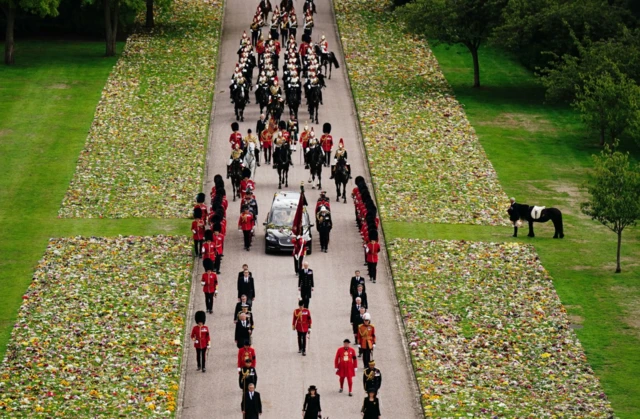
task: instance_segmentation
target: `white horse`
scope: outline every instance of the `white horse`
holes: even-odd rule
[[[249,143],[247,150],[245,154],[243,162],[243,166],[251,171],[251,179],[255,180],[255,175],[257,164],[255,153],[255,143]]]

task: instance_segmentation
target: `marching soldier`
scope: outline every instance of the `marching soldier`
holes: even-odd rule
[[[314,25],[314,21],[311,11],[310,13],[309,9],[305,15],[304,22],[304,35],[306,35],[310,40],[311,38]]]
[[[364,370],[363,377],[363,385],[365,392],[373,391],[377,394],[381,386],[382,376],[380,370],[375,367],[375,361],[370,359],[369,367]]]
[[[378,254],[381,250],[380,245],[377,241],[377,232],[374,231],[375,234],[371,234],[369,238],[369,242],[365,245],[366,259],[367,264],[369,273],[370,280],[374,283],[376,282],[377,272]]]
[[[230,144],[232,149],[235,149],[237,144],[237,148],[242,148],[242,136],[240,132],[239,131],[239,125],[236,121],[231,124],[232,133],[230,134],[229,141]]]
[[[205,194],[201,192],[196,197],[196,204],[193,209],[200,208],[202,212],[201,217],[203,220],[207,220],[208,210],[207,206],[205,203],[206,196]]]
[[[254,387],[258,385],[257,384],[258,377],[255,368],[251,366],[251,359],[245,359],[245,365],[240,369],[239,374],[239,386],[243,391],[247,391],[251,383]]]
[[[215,246],[213,242],[213,234],[211,230],[205,230],[205,234],[204,237],[205,241],[202,247],[202,251],[203,263],[208,260],[215,261]]]
[[[293,145],[296,146],[298,141],[298,133],[299,127],[298,122],[293,112],[290,112],[290,117],[288,122],[287,123],[287,130],[293,142]],[[297,74],[296,76],[293,80],[297,78]],[[294,147],[293,151],[296,151]]]
[[[294,40],[296,38],[297,34],[298,23],[296,14],[292,13],[289,20],[289,34],[294,37]]]
[[[310,298],[312,297],[312,293],[314,289],[314,284],[313,271],[307,267],[309,264],[306,260],[303,264],[303,269],[299,271],[298,278],[298,289],[300,292],[300,298],[303,302],[305,308],[309,308]]]
[[[212,241],[214,245],[214,254],[215,256],[213,269],[218,276],[220,273],[221,260],[223,256],[224,236],[221,232],[221,224],[216,224],[218,225],[214,225],[213,232],[213,236]]]
[[[191,339],[194,343],[197,354],[197,370],[199,371],[206,372],[206,353],[210,347],[210,336],[208,327],[205,325],[206,319],[206,315],[204,311],[197,311],[195,314],[195,320],[197,324],[193,328],[191,334]]]
[[[335,374],[339,376],[340,386],[339,392],[342,393],[345,379],[347,380],[350,398],[352,395],[352,381],[357,371],[357,357],[354,349],[350,347],[350,339],[344,339],[342,347],[337,349],[334,361]]]
[[[375,347],[376,341],[375,331],[375,327],[371,324],[370,317],[370,313],[365,313],[362,318],[364,323],[359,326],[358,331],[358,345],[362,351],[363,355],[363,361],[364,365],[368,365],[371,359],[371,355]]]
[[[216,273],[212,270],[214,270],[214,262],[208,259],[203,263],[204,265],[205,273],[202,274],[201,280],[201,284],[203,287],[203,291],[205,295],[205,299],[206,309],[207,313],[212,314],[213,310],[212,312],[214,297],[217,296],[218,288],[218,279]]]
[[[331,153],[333,145],[333,139],[330,133],[332,128],[330,123],[324,123],[323,128],[323,134],[320,139],[320,144],[325,155],[325,161],[324,165],[329,168],[330,163]]]
[[[295,272],[297,276],[302,268],[304,258],[306,254],[306,242],[302,235],[292,237],[292,243],[294,246],[293,250],[294,266]]]
[[[330,232],[332,228],[332,223],[331,214],[323,204],[318,212],[317,217],[318,229],[320,236],[321,251],[327,253],[328,249],[328,245],[330,240]]]
[[[261,148],[264,150],[264,154],[265,164],[271,164],[272,150],[273,139],[272,141],[273,133],[268,129],[263,129],[260,135]]]
[[[244,250],[249,251],[251,246],[252,240],[252,231],[254,227],[254,219],[253,214],[251,214],[249,206],[245,205],[242,209],[242,213],[239,218],[238,223],[238,228],[242,231],[244,239]]]
[[[304,157],[305,169],[309,169],[308,164],[306,152],[308,147],[309,138],[310,134],[310,130],[306,122],[303,129],[303,131],[300,135],[300,142]]]
[[[320,209],[320,207],[325,206],[328,211],[330,211],[330,200],[326,195],[326,191],[321,191],[318,199],[316,205],[316,214]]]
[[[249,359],[251,367],[256,368],[256,355],[255,350],[251,346],[250,340],[245,340],[239,348],[237,358],[237,363],[238,371],[241,371],[242,367],[246,365]]]
[[[292,329],[297,332],[298,349],[298,353],[302,353],[302,356],[306,356],[307,335],[311,333],[312,320],[310,312],[308,308],[304,308],[304,302],[299,300],[299,307],[293,311]]]

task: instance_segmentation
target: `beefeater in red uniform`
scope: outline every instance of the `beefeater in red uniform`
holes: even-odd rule
[[[349,396],[352,396],[352,386],[353,378],[356,374],[357,370],[357,355],[354,349],[350,345],[350,340],[346,338],[343,342],[343,346],[338,349],[335,356],[334,365],[335,370],[340,380],[340,388],[339,392],[343,393],[344,381],[346,378],[349,388]]]
[[[302,356],[306,356],[307,335],[310,334],[312,325],[312,320],[310,312],[308,308],[304,308],[304,303],[301,299],[298,303],[299,307],[293,311],[292,329],[297,332],[298,346],[298,353],[302,353]]]
[[[210,347],[210,336],[208,327],[206,325],[205,327],[206,315],[204,311],[199,311],[195,313],[195,320],[197,324],[192,328],[191,339],[194,343],[197,354],[197,370],[199,371],[206,372],[206,353]]]
[[[239,125],[236,121],[231,124],[232,131],[233,131],[230,135],[229,140],[231,147],[232,150],[234,150],[237,143],[238,149],[242,149],[243,144],[242,135],[239,131]]]

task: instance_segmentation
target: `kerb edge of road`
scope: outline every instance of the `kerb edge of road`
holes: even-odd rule
[[[384,232],[384,224],[381,218],[380,227],[382,234],[382,240],[381,247],[384,248],[383,258],[383,264],[390,280],[388,286],[391,290],[390,295],[392,296],[396,323],[402,344],[406,367],[411,371],[414,404],[413,409],[423,417],[425,417],[425,413],[421,401],[420,392],[415,369],[408,348],[407,334],[398,303],[394,278]],[[337,22],[334,0],[329,0],[333,17],[333,25],[337,33],[338,47],[344,60],[344,64],[341,70],[345,76],[346,83],[350,92],[349,96],[351,108],[357,122],[356,131],[358,139],[357,143],[365,159],[364,166],[366,176],[374,187],[370,191],[377,206],[379,209],[374,179],[371,174],[368,155],[361,129],[361,122],[357,108],[351,83],[348,68],[347,58],[344,50],[340,28]]]
[[[189,301],[186,311],[183,342],[179,388],[176,412],[174,418],[180,419],[183,413],[188,355],[190,352],[190,331],[189,327],[190,323],[189,319],[194,315],[194,305],[191,296],[195,295],[195,287],[197,286],[198,266],[198,259],[194,259],[192,270],[192,275],[191,288],[189,296]],[[207,139],[205,151],[205,160],[204,175],[202,181],[202,190],[204,191],[209,178],[210,158],[208,151],[213,145],[213,124],[215,112],[217,104],[217,96],[216,92],[221,60],[222,49],[221,46],[225,29],[224,25],[226,9],[226,0],[219,0],[222,10],[218,40],[218,44],[216,62],[216,73],[213,87],[212,102],[207,131]]]

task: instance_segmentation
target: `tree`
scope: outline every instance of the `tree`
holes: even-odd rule
[[[5,39],[5,48],[4,61],[6,65],[14,64],[15,60],[14,53],[15,42],[14,37],[14,29],[16,14],[21,10],[44,16],[56,16],[58,13],[59,0],[0,0],[0,7],[4,13],[6,18]]]
[[[623,230],[629,226],[634,226],[640,217],[640,165],[632,166],[629,160],[629,154],[613,151],[607,145],[600,155],[593,155],[595,167],[587,187],[590,196],[590,200],[580,205],[583,213],[598,221],[617,234],[617,258],[616,273],[621,273],[620,256]]]
[[[572,105],[580,111],[582,119],[587,126],[598,131],[601,146],[605,144],[607,137],[612,141],[618,138],[630,128],[634,127],[634,121],[638,120],[640,113],[640,89],[636,83],[613,66],[613,71],[607,71],[594,76],[588,76],[579,90]]]
[[[118,26],[121,13],[123,8],[129,9],[139,13],[145,6],[146,0],[102,0],[102,4],[104,16],[105,32],[105,41],[106,47],[105,56],[114,56],[116,53],[116,45]],[[98,0],[85,0],[85,3],[90,4],[95,4]]]
[[[495,27],[500,24],[502,11],[508,0],[416,0],[397,9],[397,13],[406,24],[409,30],[423,36],[428,39],[450,45],[459,44],[464,45],[472,55],[474,70],[474,80],[473,87],[480,87],[480,69],[478,55],[478,51],[481,45],[486,42]]]

